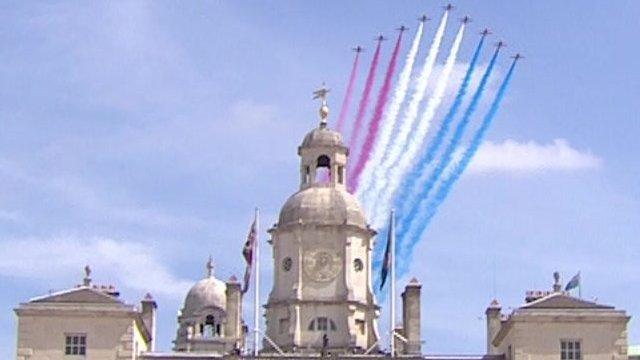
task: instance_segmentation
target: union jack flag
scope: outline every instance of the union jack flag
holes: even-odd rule
[[[256,220],[254,219],[249,231],[247,238],[242,251],[242,254],[246,262],[246,268],[244,276],[244,282],[242,292],[246,293],[248,289],[252,270],[253,258],[256,242],[257,235],[256,224]]]

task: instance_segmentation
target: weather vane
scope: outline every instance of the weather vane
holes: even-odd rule
[[[313,99],[321,99],[322,103],[319,111],[321,120],[320,125],[321,129],[322,128],[326,127],[327,123],[327,119],[329,114],[329,108],[327,104],[327,97],[330,90],[326,87],[324,82],[321,87],[317,90],[313,92]]]

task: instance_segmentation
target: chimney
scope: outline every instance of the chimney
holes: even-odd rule
[[[485,312],[486,316],[487,330],[486,338],[487,336],[487,355],[498,355],[498,349],[493,345],[493,341],[500,330],[501,326],[501,306],[498,301],[494,299],[487,308]]]
[[[421,316],[420,312],[421,306],[421,285],[414,277],[406,286],[402,295],[403,307],[402,311],[403,319],[403,334],[407,341],[403,347],[402,347],[404,354],[417,355],[421,355]]]
[[[229,338],[234,338],[240,341],[243,337],[242,321],[241,317],[242,311],[242,298],[241,285],[235,276],[232,276],[227,282],[226,294],[227,300],[226,308],[227,312],[227,320],[225,330],[225,336]]]
[[[156,314],[157,304],[150,293],[147,293],[141,303],[142,310],[141,315],[144,324],[151,336],[150,351],[155,351],[156,327]]]

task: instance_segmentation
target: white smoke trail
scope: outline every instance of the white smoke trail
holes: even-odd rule
[[[373,202],[383,188],[380,179],[382,179],[388,171],[390,166],[394,163],[401,154],[419,111],[419,107],[427,89],[428,81],[435,64],[445,30],[449,12],[445,11],[441,20],[426,58],[416,83],[416,87],[403,117],[398,133],[390,147],[387,148],[380,165],[375,167],[372,179],[369,183],[359,189],[356,194],[361,200],[367,214],[371,214],[373,210]]]
[[[372,154],[370,158],[367,162],[361,175],[359,188],[366,187],[370,183],[373,172],[376,167],[382,160],[385,151],[388,145],[397,120],[399,111],[408,91],[412,71],[417,55],[423,34],[424,22],[420,22],[410,49],[406,57],[405,64],[399,76],[397,85],[394,91],[393,98],[386,111],[384,119]]]
[[[462,40],[465,28],[464,22],[458,30],[449,54],[446,61],[433,93],[429,100],[420,120],[417,125],[408,144],[402,152],[402,156],[390,166],[390,170],[381,183],[384,191],[377,196],[378,200],[373,209],[374,213],[371,220],[374,226],[379,226],[384,223],[386,215],[390,210],[395,194],[403,179],[406,173],[410,168],[416,156],[421,149],[437,109],[442,102],[457,56]],[[405,217],[408,214],[400,214]]]

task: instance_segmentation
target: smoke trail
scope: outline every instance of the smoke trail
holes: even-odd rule
[[[353,63],[351,72],[345,94],[342,104],[341,109],[336,126],[337,131],[341,132],[344,126],[344,122],[349,110],[354,86],[359,64],[360,51],[356,51],[356,55]]]
[[[371,93],[375,79],[379,58],[382,41],[379,40],[375,51],[372,60],[361,99],[356,117],[354,123],[349,142],[349,148],[353,150],[357,143],[362,126],[362,122],[367,110]]]
[[[371,156],[365,166],[360,178],[359,184],[365,184],[365,186],[370,183],[373,171],[380,162],[388,145],[399,114],[400,108],[407,94],[413,68],[415,62],[423,34],[424,22],[420,22],[412,43],[411,47],[406,57],[405,64],[399,76],[392,100],[387,109],[385,115],[380,131]],[[358,185],[353,188],[357,189]]]
[[[376,197],[382,189],[382,185],[379,180],[388,170],[391,165],[399,157],[404,146],[418,114],[420,104],[424,97],[430,76],[436,61],[448,19],[449,12],[445,11],[443,15],[426,58],[416,82],[416,87],[413,92],[409,103],[403,115],[403,119],[392,146],[386,150],[381,163],[374,171],[373,179],[366,189],[358,190],[358,197],[362,200],[366,213],[371,214],[373,209],[372,204]]]
[[[471,117],[475,111],[483,94],[496,62],[500,48],[497,48],[492,57],[469,104],[466,109],[461,120],[456,127],[454,133],[434,170],[427,179],[426,182],[422,179],[418,180],[418,185],[414,188],[421,189],[416,198],[421,200],[424,204],[433,187],[439,179],[451,161],[454,153],[464,134],[469,123]],[[415,218],[412,214],[416,214],[419,204],[414,202],[411,210],[403,214],[401,225],[398,230],[398,237],[404,239],[405,232],[411,225]]]
[[[423,174],[427,174],[426,170],[428,166],[433,160],[436,154],[449,131],[452,122],[462,104],[463,99],[467,92],[468,87],[475,70],[485,39],[485,35],[483,35],[480,40],[473,54],[465,75],[454,100],[443,120],[437,133],[425,151],[424,151],[409,175],[405,178],[395,203],[401,210],[398,214],[407,214],[408,206],[412,204],[411,200],[416,201],[419,199],[413,196],[409,197],[409,194],[416,195],[412,193],[421,190],[418,188],[414,188],[416,184]]]
[[[375,215],[371,221],[374,226],[383,224],[386,215],[389,211],[398,188],[406,173],[410,168],[414,161],[415,157],[422,147],[426,136],[435,113],[442,101],[456,60],[457,54],[461,44],[466,25],[464,22],[460,27],[457,33],[450,51],[435,88],[429,100],[420,120],[412,133],[412,137],[403,151],[402,156],[397,159],[392,165],[385,178],[382,182],[384,191],[378,195],[377,205],[374,205]]]
[[[363,169],[365,164],[369,158],[373,144],[376,138],[382,118],[388,99],[391,88],[393,77],[395,73],[396,65],[402,41],[402,36],[404,31],[400,31],[393,51],[390,60],[385,76],[383,84],[380,89],[374,111],[368,130],[355,166],[351,172],[351,176],[349,180],[349,186],[351,191],[357,187],[360,175]]]
[[[440,185],[434,199],[428,206],[424,215],[420,217],[420,221],[416,222],[417,228],[412,237],[405,255],[410,255],[422,234],[426,229],[438,208],[446,198],[453,186],[467,168],[476,153],[484,138],[488,129],[492,123],[508,88],[514,71],[517,59],[512,63],[510,68],[497,93],[495,98],[483,120],[479,128],[472,139],[470,144],[464,153],[461,159],[455,166],[451,173]],[[409,262],[407,261],[401,264],[401,271],[406,271],[406,267]]]

